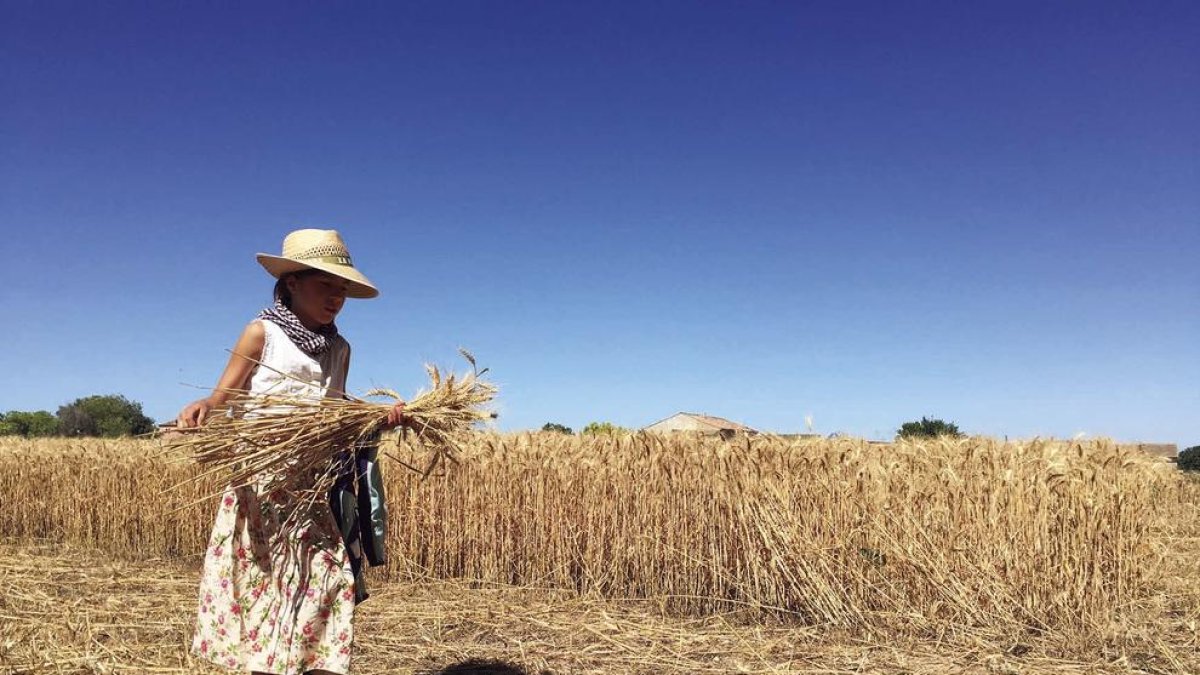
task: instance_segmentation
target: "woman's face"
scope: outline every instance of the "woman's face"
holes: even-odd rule
[[[318,326],[332,323],[344,304],[349,282],[339,277],[320,271],[315,271],[300,277],[289,278],[287,282],[292,298],[291,309],[303,322],[316,324]]]

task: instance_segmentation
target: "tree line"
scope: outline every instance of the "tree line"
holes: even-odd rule
[[[55,414],[45,410],[33,411],[10,411],[0,415],[0,436],[20,436],[29,438],[59,436],[74,437],[115,437],[145,434],[154,430],[155,422],[143,413],[141,404],[130,400],[121,395],[95,395],[79,398],[58,408]]]
[[[45,411],[11,411],[0,414],[0,436],[18,436],[29,438],[61,436],[74,437],[115,437],[145,434],[154,430],[155,422],[143,413],[141,404],[118,394],[82,397],[59,407],[55,414]],[[957,425],[940,419],[922,417],[920,421],[905,422],[896,433],[897,438],[910,438],[963,437]],[[1193,446],[1181,451],[1176,461],[1181,469],[1200,472],[1200,446]],[[629,430],[609,422],[590,422],[580,433],[584,435],[600,435],[617,433]],[[571,427],[549,421],[541,430],[570,434],[574,433]]]
[[[897,438],[935,438],[945,436],[959,438],[963,436],[956,424],[939,419],[922,417],[920,421],[905,422],[896,433]],[[630,430],[608,422],[598,422],[594,421],[585,426],[580,433],[586,435],[613,434],[630,431]],[[549,422],[542,426],[542,431],[563,433],[569,435],[574,433],[570,427],[555,422]]]

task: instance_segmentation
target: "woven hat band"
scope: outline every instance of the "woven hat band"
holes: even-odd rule
[[[347,256],[308,256],[295,258],[298,260],[314,261],[341,265],[352,266],[351,258]]]

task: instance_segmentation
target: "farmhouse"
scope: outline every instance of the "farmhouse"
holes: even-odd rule
[[[643,431],[666,433],[667,432],[696,432],[704,434],[715,434],[725,438],[730,438],[737,434],[756,435],[758,431],[745,425],[722,418],[705,414],[680,412],[644,427]]]

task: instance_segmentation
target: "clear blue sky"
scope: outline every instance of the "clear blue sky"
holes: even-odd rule
[[[268,301],[272,281],[253,259],[256,251],[278,252],[283,234],[300,226],[341,230],[359,267],[383,289],[379,299],[348,302],[337,323],[354,347],[351,390],[382,384],[412,393],[424,382],[423,361],[458,367],[457,346],[472,349],[502,387],[500,429],[522,429],[554,420],[577,428],[594,419],[638,427],[683,409],[725,416],[770,431],[801,431],[809,413],[817,430],[887,438],[904,421],[928,414],[956,421],[965,432],[1012,436],[1088,434],[1193,445],[1200,439],[1200,3],[960,3],[466,3],[64,3],[6,1],[0,4],[0,295],[9,328],[0,355],[0,409],[51,409],[84,394],[123,393],[163,420],[213,385],[241,328]]]

